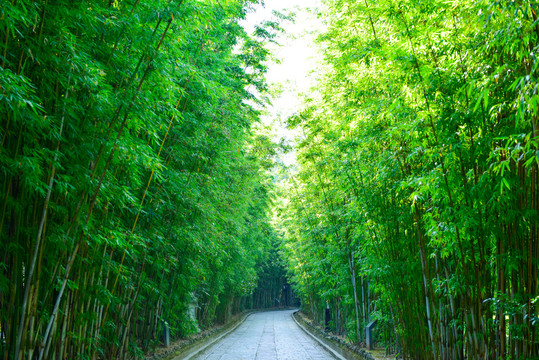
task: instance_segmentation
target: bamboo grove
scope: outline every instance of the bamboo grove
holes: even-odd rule
[[[123,0],[119,1],[1,0],[0,7],[0,351],[2,359],[62,359],[139,358],[159,344],[165,322],[177,338],[224,320],[252,303],[252,294],[257,284],[257,269],[274,256],[269,251],[277,237],[269,224],[271,182],[267,174],[275,148],[269,140],[252,129],[259,115],[252,104],[258,101],[247,88],[263,93],[266,52],[264,45],[277,31],[277,22],[268,22],[249,36],[239,24],[250,4],[243,1]]]
[[[315,89],[307,95],[305,109],[289,119],[289,126],[299,129],[298,171],[288,179],[287,202],[282,206],[281,217],[286,230],[284,250],[304,308],[320,322],[327,303],[330,309],[332,331],[347,335],[353,342],[363,342],[365,325],[375,320],[378,342],[395,349],[407,359],[529,359],[539,357],[538,280],[539,254],[539,154],[537,129],[539,110],[538,82],[539,6],[531,1],[458,0],[454,1],[328,0],[324,2],[327,28],[319,40],[325,59]]]

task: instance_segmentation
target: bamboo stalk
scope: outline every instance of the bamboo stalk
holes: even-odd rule
[[[20,349],[22,338],[25,328],[25,322],[26,310],[30,289],[34,274],[37,257],[40,250],[44,226],[46,221],[48,208],[54,182],[56,171],[56,163],[58,159],[58,155],[60,144],[60,138],[57,143],[54,158],[52,164],[51,174],[49,177],[48,188],[44,203],[41,217],[32,258],[27,280],[26,281],[21,310],[21,315],[15,349],[15,353],[16,359],[20,359],[22,356]],[[65,118],[65,101],[61,121],[59,133],[59,138],[62,137]],[[66,102],[69,95],[69,80],[64,97],[65,96]]]
[[[427,273],[428,271],[427,266],[428,266],[424,252],[424,244],[422,232],[420,226],[420,222],[419,209],[417,203],[415,203],[414,206],[416,217],[416,222],[419,244],[420,255],[422,270],[424,290],[425,291],[426,313],[429,331],[430,340],[432,348],[433,355],[433,359],[437,359],[437,348],[434,339],[433,327],[431,319],[431,309],[429,296],[430,292],[430,285],[427,279],[428,274]]]
[[[53,310],[40,346],[39,360],[43,358],[44,353],[44,349],[46,348],[45,352],[48,352],[48,350],[51,338],[51,332],[54,333],[53,326],[56,327],[56,323],[57,315],[62,297],[69,279],[70,271],[78,252],[83,234],[81,234],[80,238],[75,247],[69,259],[66,267],[64,279],[56,300]]]
[[[64,319],[62,323],[62,331],[61,331],[59,347],[58,348],[59,354],[58,358],[63,360],[64,356],[64,347],[66,335],[67,323],[68,323],[67,318],[68,318],[70,313],[69,310],[69,300],[71,296],[72,298],[72,294],[69,294],[68,297],[67,301],[65,302],[64,313],[63,315]]]
[[[347,227],[346,232],[347,246],[349,251],[347,252],[350,271],[352,283],[354,299],[354,304],[356,319],[356,330],[357,334],[356,335],[358,343],[362,342],[361,341],[360,325],[359,316],[359,304],[357,292],[356,280],[356,276],[354,256],[354,252],[350,249],[349,238],[349,233],[350,229]]]

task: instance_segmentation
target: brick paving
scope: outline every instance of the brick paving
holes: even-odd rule
[[[334,360],[335,358],[320,345],[297,326],[291,317],[294,310],[272,311],[252,314],[234,331],[209,348],[203,351],[191,359],[199,360]]]

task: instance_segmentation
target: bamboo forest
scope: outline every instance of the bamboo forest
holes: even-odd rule
[[[263,0],[0,0],[0,359],[143,359],[163,345],[162,330],[166,323],[173,339],[181,339],[226,322],[246,310],[296,306],[317,325],[331,317],[325,329],[353,344],[365,346],[367,324],[375,324],[376,343],[395,359],[539,359],[539,350],[539,18],[539,3],[528,0],[323,0],[308,11],[322,22],[313,45],[320,55],[312,86],[300,95],[302,103],[282,122],[294,139],[280,139],[274,126],[261,120],[275,93],[266,76],[269,65],[280,61],[271,51],[286,35],[285,24],[296,21],[294,11],[276,12],[247,31],[243,22]],[[288,165],[280,158],[291,151],[296,159]]]

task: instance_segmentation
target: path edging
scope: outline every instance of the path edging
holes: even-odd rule
[[[327,349],[338,359],[345,360],[375,360],[375,358],[369,353],[363,350],[361,353],[357,353],[348,348],[346,345],[336,342],[323,332],[304,321],[298,314],[299,310],[292,314],[292,317],[298,326],[306,333]]]
[[[173,353],[166,356],[163,360],[187,360],[192,358],[193,356],[207,348],[222,338],[226,336],[233,331],[245,321],[247,317],[251,315],[254,312],[250,311],[245,314],[235,321],[228,324],[227,325],[204,338],[196,341],[178,350]]]

